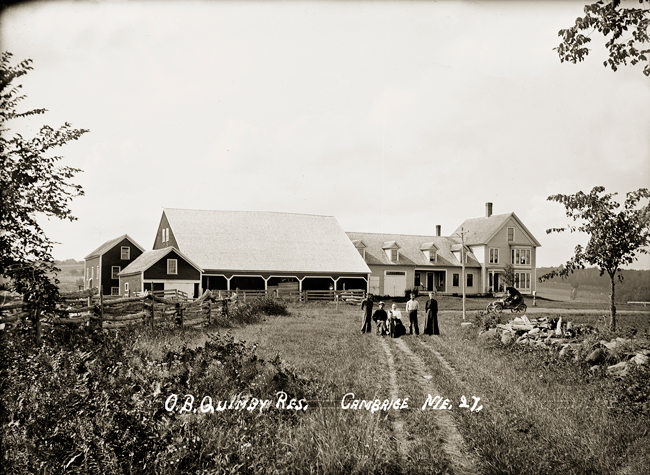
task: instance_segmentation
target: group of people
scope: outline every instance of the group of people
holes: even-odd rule
[[[372,313],[373,303],[372,294],[367,294],[361,305],[363,314],[362,333],[371,333],[371,322],[374,321],[377,326],[377,334],[382,336],[388,335],[394,339],[406,334],[406,329],[401,320],[401,311],[397,309],[397,305],[393,303],[391,308],[387,313],[384,309],[385,303],[380,301],[378,304],[379,309]],[[427,316],[424,334],[431,335],[440,335],[437,318],[438,310],[438,305],[433,292],[429,292],[429,298],[425,305],[425,309]],[[409,319],[409,335],[414,334],[419,335],[418,315],[419,303],[415,298],[415,294],[411,293],[410,299],[406,304],[406,309]]]

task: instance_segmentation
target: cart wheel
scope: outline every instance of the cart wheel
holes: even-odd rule
[[[498,314],[502,313],[503,309],[503,305],[500,303],[495,303],[494,305],[494,309],[495,313],[499,313]]]
[[[527,308],[526,304],[523,304],[523,303],[518,306],[518,311],[522,313],[525,313],[527,309]]]
[[[488,313],[492,313],[495,312],[494,305],[494,303],[491,303],[487,305],[486,310]]]

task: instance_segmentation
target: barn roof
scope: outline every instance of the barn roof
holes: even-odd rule
[[[100,256],[104,254],[111,249],[120,242],[126,238],[135,246],[144,252],[145,250],[127,234],[121,236],[108,241],[103,244],[89,254],[84,258],[85,260],[91,258]]]
[[[188,256],[204,270],[242,271],[327,273],[350,274],[370,274],[370,270],[335,218],[330,216],[251,211],[228,211],[173,209],[167,208],[163,210],[179,249]]]
[[[201,272],[201,269],[181,252],[177,249],[173,247],[164,248],[145,252],[132,262],[119,273],[119,275],[123,276],[135,274],[145,271],[158,262],[168,254],[173,251],[174,251],[182,258]]]
[[[456,258],[452,251],[452,247],[458,244],[458,240],[450,237],[392,234],[348,232],[348,236],[351,241],[362,240],[366,245],[365,252],[367,264],[376,265],[403,265],[426,266],[462,266],[461,262]],[[385,252],[387,242],[393,242],[399,246],[399,262],[391,262]],[[422,250],[437,250],[438,258],[435,264],[429,261]],[[470,252],[466,266],[471,267],[480,267],[480,264]]]

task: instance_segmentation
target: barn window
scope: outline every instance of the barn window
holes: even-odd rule
[[[121,247],[121,259],[124,260],[129,260],[130,258],[130,247],[128,246],[125,246]]]
[[[112,271],[112,275],[111,278],[116,280],[119,279],[118,275],[121,269],[120,266],[113,266],[111,267]]]
[[[119,287],[111,287],[111,295],[114,296],[119,296]]]
[[[177,259],[167,259],[167,274],[171,274],[176,275],[177,273]]]

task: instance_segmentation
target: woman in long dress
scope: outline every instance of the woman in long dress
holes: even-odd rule
[[[440,335],[439,331],[437,315],[438,311],[438,306],[437,302],[434,298],[433,292],[429,292],[429,300],[426,302],[425,309],[427,313],[427,317],[425,329],[423,334],[432,335]]]

